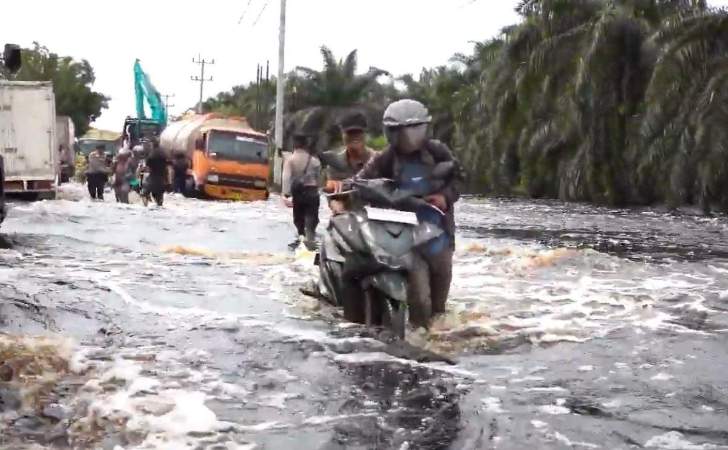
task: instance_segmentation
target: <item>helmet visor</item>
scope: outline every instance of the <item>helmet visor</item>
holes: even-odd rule
[[[385,134],[390,144],[398,151],[405,154],[415,152],[423,147],[427,138],[427,124],[419,124],[419,125],[400,127],[389,127],[385,128]]]

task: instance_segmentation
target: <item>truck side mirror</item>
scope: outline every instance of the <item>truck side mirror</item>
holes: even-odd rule
[[[12,73],[16,73],[20,68],[22,63],[21,58],[21,50],[19,46],[12,44],[6,44],[4,48],[3,57],[5,67]]]

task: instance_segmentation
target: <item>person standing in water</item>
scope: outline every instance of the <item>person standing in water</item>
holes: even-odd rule
[[[104,152],[105,147],[102,145],[98,145],[94,151],[89,154],[88,159],[88,168],[86,172],[88,189],[91,199],[104,201],[104,187],[108,180],[109,169],[107,165],[106,158]]]
[[[147,175],[144,179],[144,184],[142,192],[142,199],[145,206],[147,205],[152,197],[158,206],[162,206],[164,200],[165,182],[167,174],[167,160],[165,154],[159,146],[157,142],[153,142],[151,150],[146,158]]]
[[[316,238],[315,234],[319,221],[319,214],[320,198],[318,190],[321,173],[321,163],[319,159],[311,148],[308,134],[298,133],[293,136],[294,151],[285,161],[283,169],[282,191],[285,205],[293,209],[293,219],[299,240],[301,236],[305,237],[305,245],[310,249],[314,248]]]
[[[182,153],[178,153],[173,156],[172,165],[174,176],[173,184],[175,193],[186,194],[187,171],[189,167],[189,162],[186,154]]]
[[[128,204],[129,202],[129,195],[131,188],[130,182],[135,176],[135,169],[132,164],[131,151],[125,148],[118,153],[112,167],[112,170],[114,177],[113,185],[117,202]]]

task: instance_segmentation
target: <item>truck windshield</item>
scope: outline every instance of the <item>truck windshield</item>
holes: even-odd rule
[[[224,159],[244,162],[259,163],[267,163],[267,146],[265,142],[246,136],[230,132],[212,131],[209,138],[208,149],[210,154],[215,153],[217,159]]]

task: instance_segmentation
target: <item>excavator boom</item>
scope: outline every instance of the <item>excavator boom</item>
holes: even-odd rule
[[[145,100],[151,112],[151,119],[163,128],[167,123],[167,112],[163,103],[160,92],[155,88],[147,74],[142,69],[139,60],[136,60],[134,68],[137,119],[147,119],[144,106]]]

